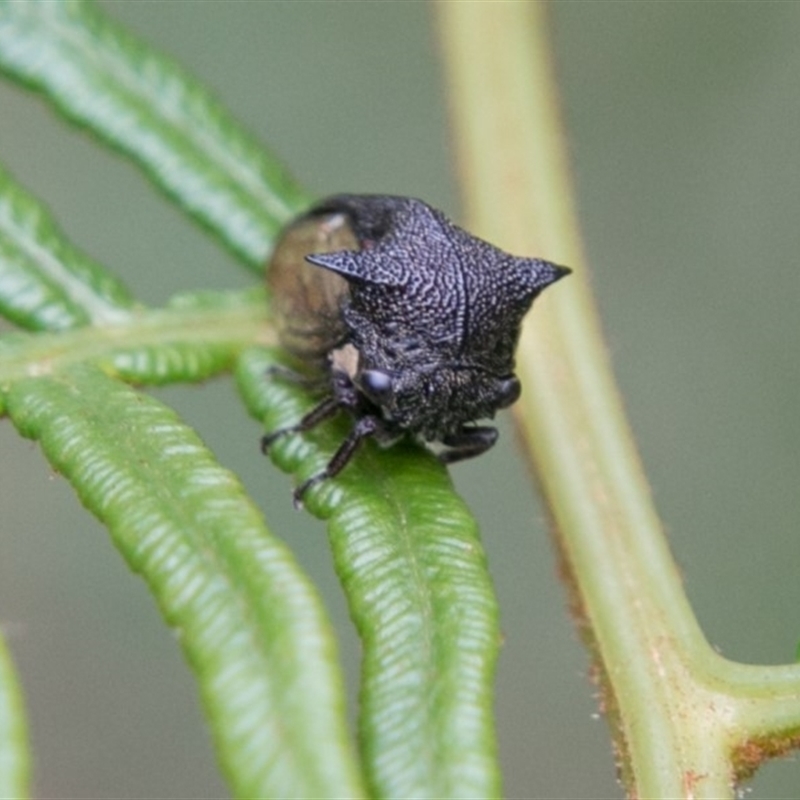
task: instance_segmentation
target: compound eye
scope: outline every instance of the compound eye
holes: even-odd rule
[[[391,400],[393,396],[393,390],[391,377],[387,373],[377,370],[364,370],[359,374],[358,379],[359,384],[362,390],[367,397],[374,402],[380,405],[388,404]]]
[[[519,397],[521,393],[521,386],[519,380],[513,375],[509,377],[502,379],[498,382],[498,402],[500,408],[505,408],[513,404]]]

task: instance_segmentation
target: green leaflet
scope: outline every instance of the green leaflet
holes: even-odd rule
[[[0,313],[24,328],[38,330],[61,330],[89,324],[103,325],[122,321],[128,317],[134,301],[119,281],[78,251],[65,240],[45,210],[0,167]]]
[[[337,479],[313,488],[305,499],[310,510],[327,520],[336,566],[364,645],[360,727],[366,768],[376,797],[408,798],[497,797],[500,793],[492,715],[492,682],[499,643],[497,608],[475,522],[452,488],[445,469],[415,446],[401,444],[383,452],[369,444]],[[243,355],[238,372],[239,385],[250,411],[271,430],[298,420],[309,400],[291,383],[265,379],[264,372],[276,357],[267,351],[254,349]],[[274,444],[270,454],[282,469],[304,478],[323,466],[347,428],[333,423],[306,435],[289,435]]]
[[[361,797],[362,791],[346,731],[341,683],[333,640],[319,599],[285,547],[267,532],[259,515],[232,474],[220,467],[195,435],[168,408],[89,367],[78,366],[56,376],[18,381],[7,395],[7,411],[22,434],[38,440],[51,464],[72,483],[84,504],[108,527],[115,543],[133,569],[145,577],[168,622],[177,629],[183,647],[197,675],[224,771],[237,797],[324,798]]]
[[[167,59],[157,55],[79,0],[24,0],[0,0],[0,68],[9,76],[38,88],[69,118],[86,127],[142,166],[155,183],[180,203],[191,214],[214,231],[253,267],[260,269],[272,239],[283,223],[309,201],[273,156],[265,155],[264,148],[253,141],[209,94]]]
[[[7,648],[0,637],[0,798],[14,798],[14,800],[23,800],[29,796],[28,790],[30,766],[27,745],[27,727],[19,687]]]

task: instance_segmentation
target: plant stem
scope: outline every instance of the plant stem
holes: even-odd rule
[[[790,737],[800,728],[800,669],[793,667],[749,667],[727,663],[706,643],[687,599],[656,514],[611,371],[587,277],[571,194],[566,153],[548,51],[544,6],[538,3],[444,3],[438,5],[467,219],[477,233],[513,252],[544,257],[573,267],[576,273],[541,299],[524,330],[519,351],[519,373],[525,390],[516,415],[549,507],[579,616],[598,662],[606,710],[610,712],[623,778],[632,797],[732,798],[735,778],[747,771],[734,755],[757,731]]]
[[[27,723],[18,680],[5,642],[0,637],[0,797],[16,798],[20,800],[29,797],[30,769]]]
[[[115,325],[81,327],[73,330],[50,333],[9,334],[0,339],[0,389],[22,378],[51,373],[68,365],[90,360],[98,361],[110,372],[123,372],[126,377],[144,383],[161,383],[170,381],[170,374],[160,374],[152,365],[144,364],[138,370],[132,355],[149,347],[171,345],[181,348],[184,358],[191,358],[193,353],[216,352],[215,364],[221,369],[231,366],[234,357],[245,347],[255,343],[267,345],[274,343],[271,329],[268,325],[268,306],[262,293],[217,293],[216,302],[210,300],[204,305],[183,304],[160,309],[141,309],[130,313],[126,320]],[[182,374],[180,369],[172,369],[174,373]]]

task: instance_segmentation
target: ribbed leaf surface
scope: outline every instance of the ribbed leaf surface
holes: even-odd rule
[[[327,520],[337,568],[364,646],[360,730],[366,765],[375,795],[387,798],[478,798],[499,796],[492,714],[492,681],[499,643],[497,608],[475,522],[452,488],[445,469],[414,446],[400,444],[385,452],[369,445],[336,479],[311,490],[305,499],[311,511]],[[238,377],[249,410],[271,430],[297,420],[310,403],[296,385],[264,377],[275,356],[267,351],[253,349],[242,357]],[[346,428],[332,423],[306,435],[290,435],[276,442],[271,453],[280,468],[305,478],[325,464]]]
[[[9,392],[6,409],[22,434],[38,440],[51,464],[72,483],[85,505],[108,527],[116,544],[133,569],[144,575],[169,623],[175,627],[199,681],[221,761],[236,795],[242,798],[356,798],[362,794],[346,732],[341,684],[329,627],[315,593],[284,546],[267,532],[258,514],[234,476],[219,466],[195,435],[168,408],[89,367],[76,367],[60,375],[20,381]]]
[[[0,637],[0,798],[23,800],[28,797],[29,769],[27,730],[19,687],[11,661],[10,656],[2,639]]]
[[[255,288],[241,292],[216,292],[206,291],[183,294],[172,298],[167,309],[143,314],[148,323],[142,326],[142,343],[131,346],[124,344],[107,352],[99,362],[115,374],[138,383],[157,385],[178,382],[198,381],[232,368],[239,352],[253,340],[271,339],[271,332],[266,328],[267,300],[263,289]],[[148,343],[146,328],[151,326],[154,335]]]
[[[283,223],[309,201],[278,163],[254,142],[201,87],[188,78],[172,61],[157,55],[79,0],[0,0],[0,70],[43,91],[67,117],[85,126],[140,164],[156,183],[255,267],[259,267],[267,253],[273,236]]]
[[[0,168],[0,314],[23,327],[36,330],[61,330],[91,323],[99,325],[118,322],[126,318],[134,301],[120,282],[87,257],[80,253],[65,240],[45,210]]]

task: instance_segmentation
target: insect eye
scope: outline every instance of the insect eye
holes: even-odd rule
[[[505,408],[515,403],[521,393],[521,386],[519,380],[513,375],[509,377],[502,379],[498,382],[498,399],[499,407]]]
[[[387,403],[393,398],[393,390],[391,378],[387,373],[377,370],[363,370],[358,377],[358,379],[361,389],[368,398],[379,405]]]

